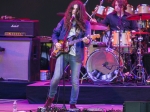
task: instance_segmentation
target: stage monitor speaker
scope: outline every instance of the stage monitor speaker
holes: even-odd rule
[[[40,79],[40,50],[41,52],[40,44],[40,40],[37,38],[13,38],[4,37],[0,38],[0,47],[5,49],[5,51],[1,52],[0,53],[0,77],[4,79],[5,80],[15,80],[32,81],[36,81]]]
[[[147,109],[147,102],[145,101],[128,101],[124,102],[124,106],[123,104],[124,108],[123,106],[123,112],[148,112]]]
[[[145,54],[147,53],[145,53],[143,56],[143,65],[146,70],[148,74],[149,76],[150,74],[150,53]]]

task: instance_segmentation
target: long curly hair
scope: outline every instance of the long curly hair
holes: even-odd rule
[[[115,5],[116,1],[117,1],[119,5],[123,6],[123,9],[126,10],[127,9],[126,5],[127,7],[128,1],[126,0],[115,0],[112,2],[112,6],[115,7]]]
[[[64,23],[66,28],[68,29],[69,28],[71,24],[70,20],[72,16],[72,11],[75,4],[79,5],[78,6],[78,7],[75,17],[76,24],[76,28],[81,29],[79,30],[85,31],[85,23],[87,19],[86,10],[83,4],[80,0],[75,0],[71,2],[68,7],[65,13],[65,23]]]

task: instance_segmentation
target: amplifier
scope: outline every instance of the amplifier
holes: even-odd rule
[[[20,37],[34,37],[39,35],[39,21],[37,20],[0,20],[0,36],[4,37],[5,36],[10,36],[8,37],[12,36],[17,37],[15,36]]]

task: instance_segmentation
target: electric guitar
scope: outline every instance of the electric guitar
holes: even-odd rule
[[[57,49],[54,45],[52,48],[51,57],[53,58],[57,58],[63,53],[68,53],[70,51],[70,47],[75,44],[75,43],[80,42],[84,39],[83,38],[77,39],[74,40],[74,37],[76,36],[73,36],[68,39],[70,40],[67,40],[65,46],[64,44],[64,49],[60,48],[62,49]],[[100,38],[100,34],[95,34],[90,36],[87,38],[91,38],[93,40],[97,39],[95,38]],[[64,42],[65,41],[60,40],[59,42],[63,47]]]

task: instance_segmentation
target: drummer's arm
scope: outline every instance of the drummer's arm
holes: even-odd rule
[[[109,17],[107,16],[104,18],[105,19],[100,22],[101,23],[109,27],[107,29],[106,31],[110,30],[109,26],[110,24]]]
[[[91,18],[90,20],[91,24],[93,21],[93,23],[97,23],[98,22],[95,18]]]
[[[103,19],[100,23],[104,24],[104,25],[108,26],[110,23],[108,16],[107,15],[104,19],[104,21]]]
[[[136,21],[131,21],[131,27],[132,31],[138,31],[138,26]]]

